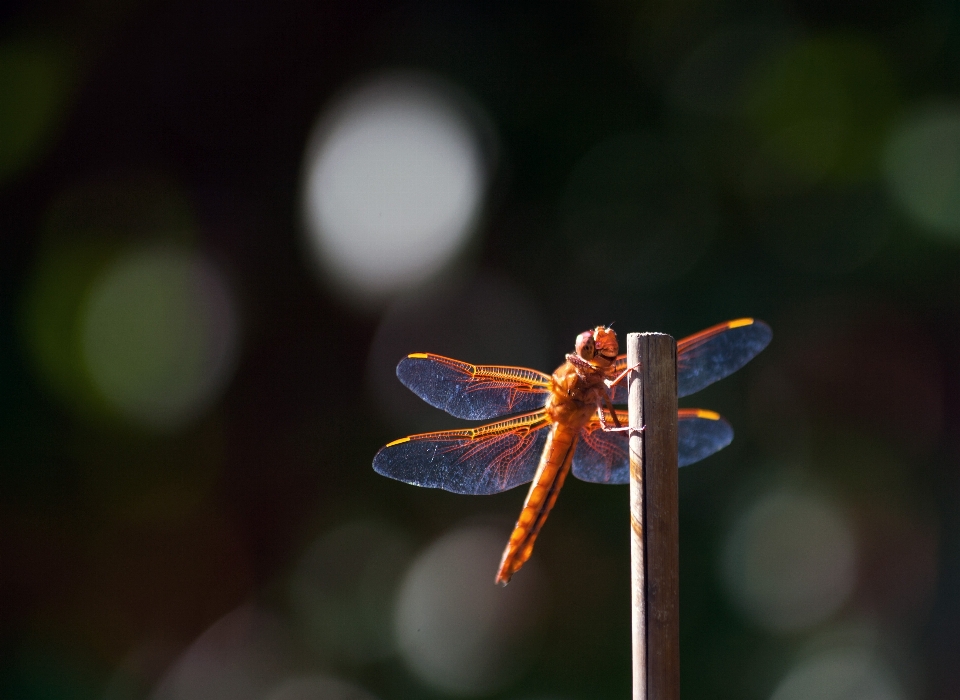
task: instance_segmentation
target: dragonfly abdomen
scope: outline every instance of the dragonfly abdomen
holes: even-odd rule
[[[505,585],[530,557],[537,536],[556,500],[557,496],[570,469],[575,451],[579,430],[556,422],[550,430],[537,471],[510,539],[505,549],[496,578],[497,583]]]

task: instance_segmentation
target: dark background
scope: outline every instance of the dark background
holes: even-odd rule
[[[523,494],[470,498],[390,482],[369,467],[378,447],[409,432],[453,425],[439,412],[406,401],[390,373],[405,352],[430,351],[551,370],[583,329],[614,321],[619,332],[657,330],[681,337],[728,318],[758,316],[774,327],[774,343],[755,363],[683,405],[721,410],[738,432],[730,449],[680,473],[682,686],[685,698],[793,698],[802,686],[808,698],[955,698],[960,687],[960,478],[958,474],[960,307],[960,15],[952,3],[682,2],[99,2],[4,5],[0,54],[0,695],[13,698],[221,697],[279,697],[253,684],[231,687],[227,661],[203,676],[207,689],[154,690],[193,641],[224,616],[253,615],[287,641],[255,641],[295,675],[343,678],[382,699],[457,696],[423,677],[393,651],[345,656],[334,641],[309,642],[287,590],[310,543],[352,522],[374,528],[343,545],[341,563],[374,560],[379,532],[416,554],[454,527],[492,528],[505,542]],[[338,94],[370,77],[396,68],[435,76],[469,95],[494,133],[497,155],[474,236],[453,280],[364,307],[353,303],[315,272],[303,235],[301,195],[306,147],[314,123]],[[201,253],[222,271],[240,319],[235,362],[202,411],[171,428],[149,429],[111,409],[79,367],[73,347],[83,296],[118,255],[158,243]],[[473,694],[501,698],[624,698],[630,689],[627,490],[569,481],[537,546],[528,600],[509,614],[531,620],[501,633],[519,656],[513,674]],[[316,584],[351,629],[372,609],[381,638],[403,564],[387,566],[372,601],[345,563]],[[784,494],[799,510],[738,580],[734,535],[767,494]],[[792,572],[813,577],[814,603],[837,594],[821,613],[807,614],[803,596],[776,602]],[[825,508],[849,539],[834,557],[834,530],[807,533]],[[835,580],[816,571],[849,554],[853,573]],[[767,576],[767,604],[751,598],[750,576]],[[255,676],[256,662],[234,663]]]

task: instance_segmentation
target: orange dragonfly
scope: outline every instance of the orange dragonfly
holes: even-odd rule
[[[613,330],[602,326],[578,335],[574,350],[552,376],[532,369],[492,365],[475,365],[429,353],[414,353],[401,360],[397,368],[398,379],[427,403],[461,419],[484,420],[513,415],[504,420],[475,427],[413,435],[390,443],[379,451],[372,462],[375,472],[411,484],[465,494],[494,494],[532,481],[522,510],[503,556],[495,581],[505,585],[531,555],[535,541],[570,470],[582,481],[621,485],[629,482],[627,411],[615,409],[614,404],[626,404],[627,363]],[[738,370],[767,346],[773,336],[770,327],[761,321],[744,317],[714,326],[677,342],[678,396],[690,395]],[[678,410],[678,465],[692,465],[731,443],[734,430],[718,413],[700,409]]]

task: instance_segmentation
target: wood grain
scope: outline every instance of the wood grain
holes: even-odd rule
[[[627,335],[627,360],[630,367],[643,363],[628,376],[628,403],[630,426],[630,508],[631,530],[633,644],[633,700],[679,700],[679,634],[678,469],[676,343],[672,336],[656,333],[632,333]]]

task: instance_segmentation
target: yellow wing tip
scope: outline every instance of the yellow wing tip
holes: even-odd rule
[[[400,444],[410,441],[410,437],[406,437],[399,439],[389,443],[384,447],[388,447],[387,448]]]
[[[751,325],[756,321],[752,318],[743,318],[728,322],[728,328],[732,329]]]
[[[408,358],[415,359],[426,359],[430,356],[426,353],[412,353],[407,356]]]
[[[701,409],[697,409],[697,417],[706,419],[711,420],[720,420],[721,416],[717,413],[713,411]]]

